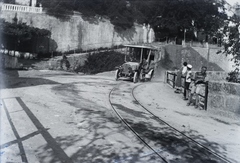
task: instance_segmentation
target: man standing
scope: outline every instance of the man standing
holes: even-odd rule
[[[196,72],[195,75],[195,81],[193,86],[191,90],[190,96],[189,97],[189,101],[187,105],[189,106],[192,102],[192,98],[195,93],[196,100],[195,98],[195,108],[198,108],[199,106],[199,95],[201,88],[205,86],[205,82],[204,84],[205,81],[207,68],[206,66],[202,66],[201,71],[202,72]]]
[[[182,77],[186,78],[184,77],[186,77],[187,67],[187,62],[184,62],[182,67],[178,70],[177,75],[175,87],[176,88],[175,93],[180,93],[182,89],[181,86],[182,88]]]
[[[188,100],[189,92],[189,87],[192,80],[192,73],[191,68],[192,70],[192,65],[188,64],[187,66],[187,70],[186,75],[184,86],[184,100]]]

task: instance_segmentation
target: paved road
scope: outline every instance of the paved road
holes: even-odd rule
[[[159,158],[155,158],[150,150],[143,144],[129,131],[125,127],[116,116],[111,109],[108,99],[108,95],[110,91],[118,82],[114,81],[112,76],[107,75],[89,76],[85,76],[67,73],[44,71],[18,71],[20,72],[11,71],[5,76],[1,91],[1,132],[1,162],[35,162],[51,163],[60,162],[125,162],[125,160],[136,162],[160,162]]]
[[[34,71],[12,71],[7,73],[1,74],[3,81],[1,84],[1,108],[0,112],[1,116],[1,132],[0,136],[1,154],[1,162],[35,162],[53,163],[58,162],[160,162],[150,149],[140,142],[120,121],[111,109],[108,98],[109,92],[119,83],[113,80],[114,73],[105,73],[92,76],[86,76],[55,71]],[[172,90],[163,83],[158,82],[140,86],[135,90],[136,97],[146,106],[176,128],[184,131],[201,142],[207,143],[215,150],[233,162],[238,162],[239,144],[234,141],[239,139],[239,122],[222,119],[209,115],[205,112],[186,107],[184,102]],[[163,98],[159,98],[160,91],[164,94]],[[203,123],[205,127],[200,127]]]

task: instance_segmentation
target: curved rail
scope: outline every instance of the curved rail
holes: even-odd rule
[[[232,162],[228,160],[222,156],[213,151],[200,143],[196,141],[179,130],[175,128],[168,123],[161,119],[157,116],[154,114],[144,106],[142,106],[144,105],[140,103],[134,95],[134,90],[141,85],[143,84],[141,84],[136,86],[132,89],[131,95],[132,93],[132,96],[141,107],[149,113],[155,118],[159,121],[163,123],[174,130],[179,133],[185,137],[198,145],[203,148],[210,152],[212,154],[228,163],[230,163]]]
[[[128,128],[132,133],[134,133],[135,136],[144,144],[150,149],[158,156],[166,163],[169,163],[154,149],[142,138],[141,137],[127,122],[125,119],[124,121],[124,119],[114,107],[111,101],[111,95],[114,90],[116,87],[115,87],[110,91],[109,96],[109,102],[113,110],[119,118]]]

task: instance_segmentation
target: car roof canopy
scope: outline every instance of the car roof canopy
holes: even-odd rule
[[[124,45],[125,47],[138,48],[149,49],[154,50],[158,50],[156,49],[158,48],[149,46],[141,45]]]

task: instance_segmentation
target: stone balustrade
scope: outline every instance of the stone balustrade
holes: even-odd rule
[[[1,6],[1,10],[4,11],[10,11],[25,12],[38,13],[42,13],[42,7],[37,7],[27,6],[19,5],[7,4],[3,4],[2,2]]]

